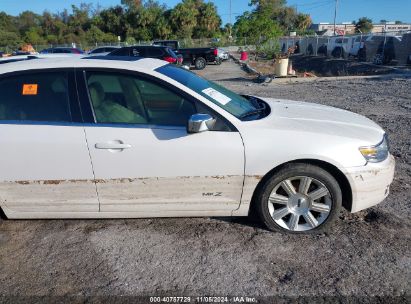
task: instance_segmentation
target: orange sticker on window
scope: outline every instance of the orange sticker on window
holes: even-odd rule
[[[23,84],[22,96],[23,95],[37,95],[38,89],[38,84]]]

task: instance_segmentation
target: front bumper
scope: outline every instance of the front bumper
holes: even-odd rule
[[[387,159],[379,163],[368,163],[364,166],[360,167],[345,168],[344,172],[350,184],[352,192],[352,205],[351,212],[356,212],[378,204],[388,196],[389,192],[389,187],[393,180],[395,167],[395,158],[390,154]]]

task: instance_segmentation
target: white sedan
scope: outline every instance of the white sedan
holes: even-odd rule
[[[7,218],[120,218],[206,216],[246,216],[254,210],[268,229],[294,233],[316,232],[326,229],[337,216],[341,206],[355,212],[379,203],[387,196],[394,172],[394,160],[389,151],[387,135],[379,126],[365,117],[340,109],[309,103],[238,95],[189,71],[156,59],[103,60],[90,58],[34,59],[0,64],[0,194],[0,206]]]

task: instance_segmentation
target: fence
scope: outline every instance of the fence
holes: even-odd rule
[[[227,48],[231,51],[235,51],[241,47],[246,47],[251,50],[260,49],[264,48],[273,52],[281,51],[285,53],[287,49],[298,45],[297,51],[302,54],[317,56],[333,56],[334,49],[342,46],[336,44],[335,40],[340,38],[348,41],[342,44],[344,48],[344,55],[350,55],[358,56],[358,49],[353,50],[353,45],[357,48],[361,45],[362,50],[361,59],[365,61],[373,61],[380,55],[388,57],[392,60],[396,60],[400,64],[406,64],[409,60],[411,53],[411,32],[391,32],[387,33],[373,33],[371,40],[367,34],[362,35],[330,36],[305,36],[283,37],[278,39],[266,41],[262,45],[259,41],[263,41],[262,37],[251,37],[223,38],[181,39],[179,41],[181,47],[223,47]],[[108,46],[113,45],[124,46],[129,45],[125,42],[106,43],[96,42],[91,44],[86,44],[78,43],[75,46],[84,50],[89,50],[101,46]],[[52,47],[72,47],[72,44],[66,44],[54,45],[51,44],[47,45],[32,45],[38,51]],[[0,46],[0,51],[7,53],[11,53],[16,50],[6,46]],[[152,44],[152,41],[137,41],[133,44],[145,45]]]
[[[410,63],[411,47],[411,32],[388,32],[386,33],[361,34],[354,35],[338,36],[322,37],[324,36],[304,37],[284,37],[279,39],[282,51],[289,49],[287,48],[297,46],[297,52],[302,54],[316,56],[341,57],[345,57],[353,56],[362,61],[381,63],[395,62],[399,64],[405,64]]]

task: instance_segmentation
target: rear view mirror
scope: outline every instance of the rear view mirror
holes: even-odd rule
[[[207,131],[213,128],[214,125],[216,120],[210,115],[208,114],[193,114],[189,119],[187,127],[187,132],[190,133],[198,133],[202,132]]]

